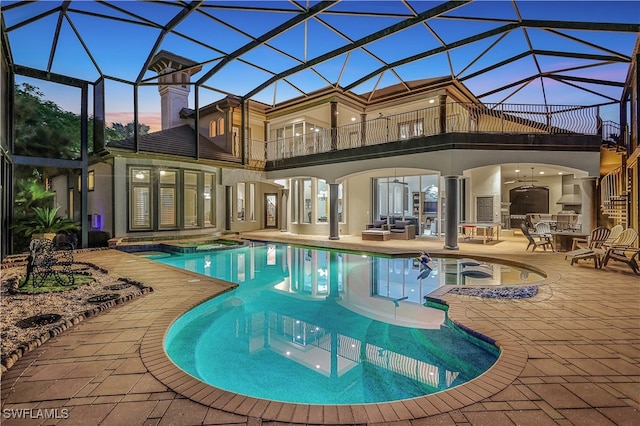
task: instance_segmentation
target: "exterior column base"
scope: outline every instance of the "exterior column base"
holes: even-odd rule
[[[446,245],[442,248],[449,250],[459,250],[459,247],[457,246],[448,246]]]

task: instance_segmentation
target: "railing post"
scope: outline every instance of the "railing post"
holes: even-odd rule
[[[367,130],[366,113],[362,113],[361,115],[360,113],[360,121],[361,139],[360,137],[361,142],[360,146],[366,146],[367,142]]]
[[[600,115],[600,108],[598,105],[596,108],[596,125],[597,127],[596,129],[596,133],[600,138],[601,143],[604,140],[603,135],[603,122]]]
[[[439,127],[438,131],[441,135],[447,132],[446,120],[447,104],[446,106],[447,94],[442,94],[444,95],[439,95],[438,99],[439,103]]]
[[[331,101],[330,103],[331,119],[330,117],[331,133],[331,150],[337,150],[338,147],[337,142],[337,131],[338,111],[337,107],[338,105],[336,101]]]

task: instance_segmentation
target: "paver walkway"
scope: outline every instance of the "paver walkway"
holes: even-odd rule
[[[457,254],[467,256],[490,256],[510,261],[532,264],[548,273],[535,298],[518,300],[496,300],[446,294],[444,298],[450,305],[449,317],[496,340],[504,351],[497,364],[484,375],[464,385],[427,397],[393,403],[352,406],[319,406],[284,404],[240,396],[217,390],[180,372],[162,352],[162,337],[172,320],[190,307],[231,288],[229,284],[165,266],[114,250],[78,253],[75,259],[95,263],[115,274],[143,282],[155,289],[152,293],[82,322],[22,357],[2,378],[2,424],[119,425],[246,425],[307,424],[480,425],[639,425],[640,421],[640,280],[626,265],[612,265],[600,271],[585,263],[571,266],[562,253],[525,252],[526,243],[522,237],[510,237],[494,245],[462,243]],[[313,240],[314,244],[353,250],[374,250],[387,253],[445,252],[439,240],[364,242],[358,237],[347,237],[337,241]],[[311,243],[309,238],[277,232],[245,233],[250,238]],[[17,414],[40,418],[16,419]],[[44,419],[54,414],[58,419]]]

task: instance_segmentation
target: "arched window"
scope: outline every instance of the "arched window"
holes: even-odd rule
[[[215,120],[212,120],[209,125],[209,135],[210,137],[214,137],[217,136],[217,124]]]
[[[222,117],[218,119],[218,134],[220,135],[224,135],[225,133],[225,122],[224,117]]]

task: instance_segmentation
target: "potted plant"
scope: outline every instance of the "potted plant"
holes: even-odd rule
[[[79,230],[79,225],[73,220],[57,216],[59,207],[32,207],[30,215],[17,222],[14,228],[17,232],[21,233],[26,236],[31,235],[32,239],[47,238],[53,240],[58,232],[71,232]]]

